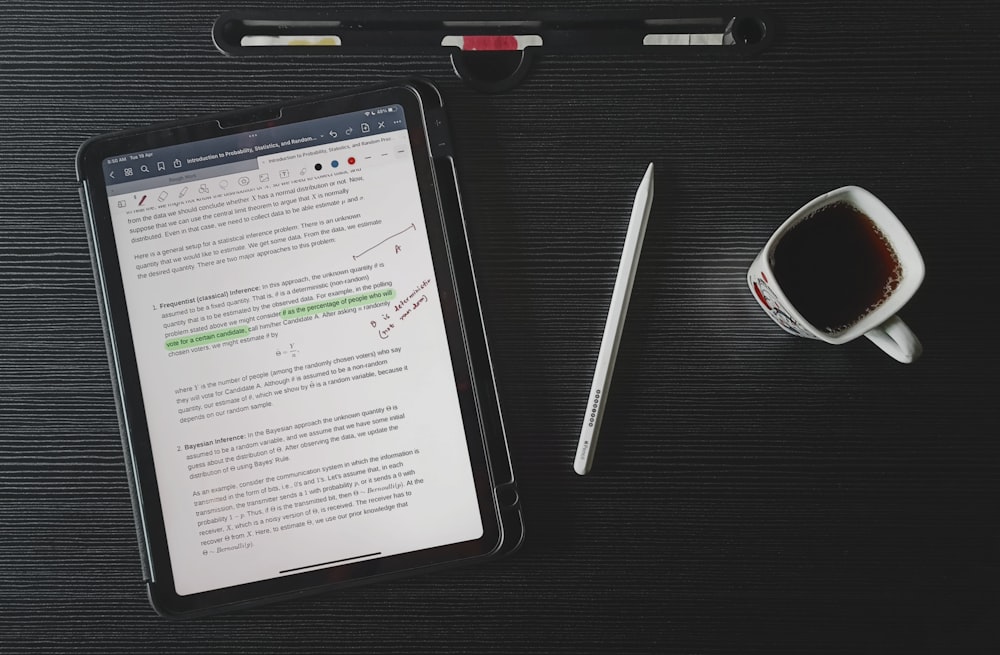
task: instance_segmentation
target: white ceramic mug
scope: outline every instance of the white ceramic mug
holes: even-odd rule
[[[747,281],[756,300],[770,317],[788,333],[833,344],[842,344],[864,335],[885,352],[900,362],[909,363],[918,358],[923,349],[915,334],[896,314],[912,297],[923,281],[925,268],[921,254],[909,233],[890,209],[869,191],[856,186],[846,186],[817,197],[790,216],[775,232],[753,262],[748,272]],[[801,222],[810,218],[819,210],[835,203],[846,203],[866,215],[882,234],[895,256],[901,270],[897,286],[873,309],[842,329],[834,331],[820,329],[807,321],[785,294],[775,273],[775,252],[782,239]],[[850,257],[845,253],[842,266],[851,266]]]

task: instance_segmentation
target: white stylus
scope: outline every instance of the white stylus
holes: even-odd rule
[[[650,163],[638,188],[634,202],[605,327],[574,463],[574,470],[582,476],[591,470],[612,376],[644,236],[653,197],[653,164]]]

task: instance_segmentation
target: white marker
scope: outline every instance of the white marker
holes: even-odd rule
[[[593,464],[595,451],[617,354],[650,210],[653,196],[653,164],[650,162],[636,194],[601,344],[588,403],[574,463],[574,470],[581,475],[588,474]]]

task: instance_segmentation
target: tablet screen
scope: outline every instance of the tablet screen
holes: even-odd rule
[[[102,165],[176,592],[181,596],[478,539],[484,533],[437,280],[403,107],[391,104],[333,116],[110,157]]]

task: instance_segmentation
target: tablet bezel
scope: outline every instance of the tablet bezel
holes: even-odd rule
[[[455,269],[451,264],[445,221],[462,221],[461,216],[447,216],[441,207],[427,130],[427,122],[420,90],[411,85],[402,84],[350,93],[302,99],[98,137],[81,146],[77,159],[77,171],[83,190],[98,290],[102,303],[126,452],[134,478],[133,487],[149,563],[149,597],[155,609],[165,616],[187,616],[385,578],[427,568],[453,565],[494,554],[503,542],[503,530],[492,479],[466,340]],[[484,532],[479,539],[182,596],[176,593],[145,413],[102,164],[105,158],[352,112],[392,104],[403,106],[446,330]]]

